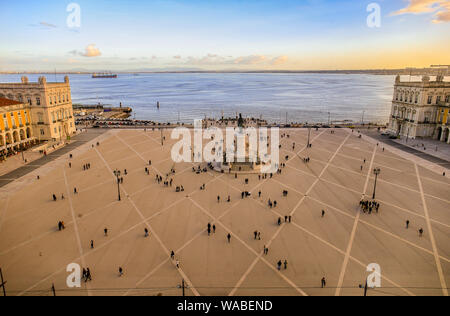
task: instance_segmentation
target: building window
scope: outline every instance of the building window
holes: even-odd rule
[[[5,128],[6,129],[10,128],[9,126],[9,122],[8,122],[6,114],[4,114],[3,117],[4,124]]]
[[[38,106],[41,105],[41,101],[39,97],[36,98],[36,103]]]
[[[29,123],[28,114],[26,110],[25,113],[24,111],[26,123]]]
[[[439,103],[441,100],[441,96],[437,96],[436,99],[436,104],[440,104]]]
[[[12,123],[12,127],[15,128],[16,128],[16,121],[14,115],[14,113],[10,113]]]
[[[57,130],[55,126],[54,131],[54,133],[57,133]]]
[[[40,123],[44,123],[43,118],[43,114],[42,113],[38,113],[38,122]]]
[[[45,133],[44,129],[40,129],[40,133],[41,135],[45,135]]]
[[[450,102],[450,95],[447,95],[445,98],[445,102],[448,103]]]
[[[27,97],[28,103],[30,105],[32,105],[32,101],[31,97]]]
[[[22,116],[19,114],[19,126],[23,126]]]
[[[433,97],[432,96],[428,96],[428,104],[432,104],[432,99]]]
[[[52,99],[53,98],[49,97],[49,104],[52,105]]]
[[[416,105],[418,102],[419,95],[417,94],[416,93],[415,100]]]

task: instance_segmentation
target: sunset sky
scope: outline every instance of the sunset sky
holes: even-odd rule
[[[108,70],[163,69],[250,70],[304,70],[427,67],[431,64],[450,64],[450,0],[381,0],[377,1],[343,0],[164,0],[154,1],[132,0],[77,0],[73,1],[47,0],[12,1],[0,0],[0,33],[2,40],[0,52],[0,71],[33,71]],[[367,25],[367,5],[377,3],[381,9],[381,28],[372,28]],[[80,27],[70,28],[67,23],[68,16],[67,7],[72,2],[77,3],[81,10]]]

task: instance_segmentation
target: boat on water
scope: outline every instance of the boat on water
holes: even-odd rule
[[[94,73],[92,76],[92,78],[117,78],[118,76],[117,74],[109,73]]]

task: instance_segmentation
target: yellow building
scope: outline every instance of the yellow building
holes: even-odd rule
[[[0,83],[0,98],[4,98],[28,105],[28,113],[33,135],[39,140],[47,140],[60,141],[70,138],[76,131],[73,113],[70,85],[68,76],[65,77],[64,82],[47,82],[46,77],[39,77],[38,82],[29,82],[27,77],[23,75],[21,83]],[[3,124],[7,121],[3,120]]]
[[[450,95],[448,95],[445,100],[444,102],[440,102],[439,105],[437,121],[438,126],[437,129],[437,139],[443,142],[446,142],[450,144]]]
[[[36,138],[34,136],[31,122],[30,105],[4,98],[0,98],[0,150],[1,156],[3,156],[10,152],[16,151],[21,149],[25,149],[32,145],[36,142]]]

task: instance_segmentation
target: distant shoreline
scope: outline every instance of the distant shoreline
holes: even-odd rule
[[[425,75],[437,75],[440,71],[436,69],[425,68],[423,69],[378,69],[356,70],[253,70],[219,70],[215,71],[201,70],[156,70],[116,71],[113,73],[122,74],[184,74],[182,73],[191,74],[347,74],[349,75],[354,74],[377,75],[410,75],[414,76]],[[42,74],[49,75],[60,74],[58,75],[67,74],[89,75],[99,71],[75,71],[71,71],[63,72],[59,71],[55,72],[47,71],[4,72],[0,71],[0,74],[4,75],[33,74]]]

